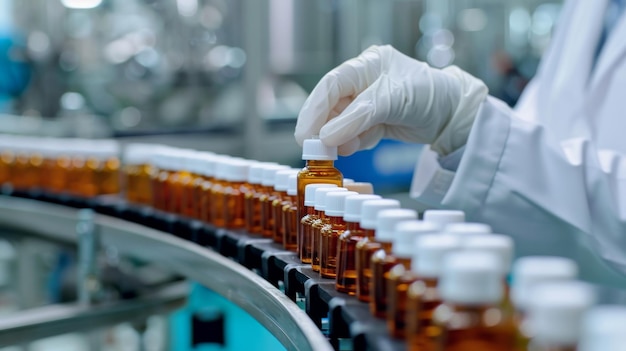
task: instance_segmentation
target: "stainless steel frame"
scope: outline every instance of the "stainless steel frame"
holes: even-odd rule
[[[198,282],[228,299],[246,311],[272,333],[288,350],[332,350],[331,346],[318,328],[300,308],[284,294],[262,278],[246,268],[208,249],[161,232],[133,223],[102,215],[96,214],[94,218],[95,229],[98,234],[100,246],[115,248],[119,253],[155,263]],[[45,237],[53,240],[69,242],[77,242],[76,226],[79,210],[32,200],[0,196],[0,226]]]

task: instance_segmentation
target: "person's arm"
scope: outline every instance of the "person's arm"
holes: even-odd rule
[[[479,110],[466,145],[464,154],[448,190],[442,200],[443,206],[464,209],[469,219],[490,223],[494,229],[513,236],[516,240],[519,254],[557,254],[577,259],[586,278],[622,285],[626,283],[626,156],[611,150],[600,150],[592,140],[578,139],[559,141],[542,125],[521,119],[506,104],[489,97]],[[612,275],[591,251],[622,274]]]

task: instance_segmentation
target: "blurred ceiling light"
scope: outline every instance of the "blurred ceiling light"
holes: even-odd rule
[[[433,46],[438,46],[448,48],[453,46],[454,42],[454,36],[452,32],[446,29],[441,29],[432,34],[431,38]]]
[[[246,53],[243,49],[235,47],[229,49],[227,56],[227,65],[233,68],[237,69],[243,67],[247,59]]]
[[[84,107],[85,103],[85,99],[81,94],[74,92],[65,92],[61,97],[61,105],[63,109],[70,110],[78,110]]]
[[[529,29],[531,24],[531,20],[530,15],[527,9],[519,7],[512,10],[509,16],[509,28],[512,32],[519,33],[526,33]]]
[[[102,0],[61,0],[61,2],[65,7],[73,9],[89,9],[94,8],[98,6],[102,3]]]
[[[429,34],[443,27],[443,21],[439,15],[432,12],[428,12],[421,16],[419,23],[419,27],[423,34]]]
[[[200,21],[203,26],[208,29],[213,29],[211,30],[217,29],[221,27],[223,22],[223,14],[220,10],[213,6],[208,5],[203,7],[201,11]]]
[[[116,64],[124,62],[128,60],[135,52],[134,48],[131,42],[123,39],[119,39],[112,42],[105,46],[104,51],[105,57],[111,62]]]
[[[487,22],[487,16],[484,10],[477,8],[468,8],[470,9],[465,9],[459,12],[457,19],[457,23],[460,29],[464,31],[472,32],[479,31],[483,30],[486,26]]]
[[[205,59],[206,64],[208,65],[210,69],[220,69],[227,65],[229,62],[231,54],[229,47],[220,45],[221,46],[217,46],[210,50]]]
[[[427,62],[431,65],[435,67],[440,68],[445,67],[449,65],[454,61],[455,57],[455,52],[449,47],[436,46],[429,50],[427,57]]]
[[[41,31],[35,30],[28,35],[27,44],[28,48],[30,51],[39,55],[42,55],[47,53],[50,47],[50,40],[47,34]]]
[[[178,12],[181,16],[186,17],[191,17],[195,15],[197,13],[198,9],[198,0],[176,0]]]

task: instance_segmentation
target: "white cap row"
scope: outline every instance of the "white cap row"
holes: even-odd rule
[[[106,159],[119,156],[120,152],[120,147],[118,141],[111,139],[90,139],[68,138],[34,137],[30,136],[0,135],[0,151],[4,152],[8,151],[16,153],[30,154],[33,155],[38,154],[45,158],[55,158],[64,156],[71,157],[89,157],[97,159]]]

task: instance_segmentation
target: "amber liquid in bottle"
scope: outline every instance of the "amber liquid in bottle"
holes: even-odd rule
[[[387,289],[389,277],[389,273],[392,268],[398,264],[403,265],[406,269],[410,269],[411,259],[412,258],[398,257],[390,253],[392,251],[379,250],[372,256],[371,263],[372,276],[370,294],[370,309],[373,315],[379,318],[386,318],[387,316],[388,290]]]
[[[273,238],[274,242],[281,244],[283,243],[284,230],[283,223],[283,204],[284,200],[287,196],[286,191],[278,191],[276,198],[272,202],[272,206],[273,232]]]
[[[189,218],[196,218],[198,212],[199,204],[196,203],[195,191],[195,187],[198,182],[201,182],[202,178],[199,174],[189,172],[189,177],[183,181],[182,186],[183,186],[182,197],[182,203],[181,214]]]
[[[287,195],[282,203],[282,216],[283,238],[282,242],[284,250],[293,251],[293,252],[297,251],[297,230],[299,225],[297,215],[297,199],[295,195]]]
[[[212,218],[211,216],[213,204],[212,197],[212,188],[215,180],[211,178],[212,179],[206,179],[201,183],[200,193],[196,195],[200,198],[200,220],[206,223],[212,223]]]
[[[15,157],[14,153],[10,150],[2,150],[0,153],[0,184],[13,183],[12,177],[12,173],[14,173],[13,169],[15,165]]]
[[[347,227],[346,223],[343,219],[343,217],[329,216],[328,219],[328,225],[323,227],[321,231],[320,267],[320,273],[323,278],[336,278],[337,274],[337,258],[339,246],[339,237],[345,232]]]
[[[463,306],[448,304],[443,304],[436,308],[433,317],[433,324],[439,328],[440,332],[437,338],[437,350],[471,351],[475,350],[494,351],[508,351],[513,350],[515,337],[515,330],[510,320],[504,317],[498,306]]]
[[[278,199],[280,193],[274,190],[273,186],[266,186],[266,195],[261,197],[260,205],[261,209],[261,216],[260,220],[261,224],[261,233],[263,237],[274,238],[274,233],[275,221],[273,207],[273,202]]]
[[[351,295],[355,295],[357,287],[356,282],[357,275],[356,270],[356,245],[365,235],[358,222],[346,222],[346,230],[338,237],[337,260],[336,290]]]
[[[310,232],[310,239],[311,261],[311,267],[314,272],[320,272],[320,258],[321,236],[321,231],[323,227],[329,223],[328,219],[325,215],[324,211],[316,210],[317,219],[312,223],[309,230]]]
[[[317,220],[318,216],[315,211],[313,206],[305,206],[305,216],[303,216],[299,222],[298,245],[298,251],[300,259],[303,263],[311,263],[312,259],[312,252],[310,244],[312,239],[311,235],[312,227],[313,222]]]
[[[441,329],[433,324],[433,316],[436,308],[442,304],[442,301],[437,288],[438,280],[432,278],[428,279],[419,279],[408,286],[407,295],[406,332],[408,349],[411,351],[432,351],[436,350],[437,340]]]
[[[341,186],[343,182],[343,176],[341,172],[334,167],[334,161],[306,160],[306,166],[298,173],[297,196],[298,200],[297,213],[298,218],[302,219],[307,213],[304,204],[305,187],[309,184],[320,183],[327,183]],[[305,250],[300,246],[305,245],[311,241],[304,240],[303,226],[299,226],[298,237],[301,239],[298,243],[298,252],[302,253]],[[302,262],[308,261],[309,256],[300,254]]]
[[[356,248],[356,252],[357,260],[356,264],[357,274],[357,298],[361,301],[366,302],[370,302],[370,291],[372,280],[371,260],[374,253],[381,249],[385,250],[388,253],[391,249],[391,243],[389,242],[384,243],[376,242],[372,236],[366,236],[357,243]]]
[[[75,176],[70,184],[73,194],[84,197],[91,197],[97,195],[98,191],[98,186],[96,180],[96,174],[100,166],[100,162],[98,159],[91,157],[82,158],[80,155],[72,158],[72,174]]]
[[[203,183],[207,180],[206,176],[200,175],[196,175],[193,180],[192,185],[192,191],[191,193],[193,206],[192,217],[197,220],[203,220],[203,203],[202,205],[203,197]]]
[[[121,189],[120,184],[120,160],[116,157],[110,157],[100,161],[100,165],[96,171],[96,182],[99,187],[98,194],[119,194]]]
[[[407,292],[410,284],[418,280],[417,275],[410,271],[407,267],[402,264],[397,264],[390,270],[386,279],[388,295],[387,300],[387,324],[390,334],[395,338],[405,338],[407,306]]]
[[[262,230],[261,225],[261,209],[260,200],[263,194],[264,188],[261,184],[253,184],[250,189],[245,195],[245,205],[246,227],[246,232],[253,234],[261,234]]]
[[[224,197],[224,213],[225,227],[229,229],[240,229],[245,228],[244,195],[248,188],[247,184],[244,182],[232,182],[223,188]]]
[[[168,212],[176,214],[184,214],[184,201],[183,203],[184,196],[187,186],[191,181],[191,173],[186,170],[179,170],[170,174],[169,182],[171,191],[170,196],[170,200],[169,205],[167,209]]]
[[[211,199],[212,205],[210,208],[211,213],[210,215],[211,219],[210,223],[217,227],[225,227],[226,221],[224,216],[226,203],[225,202],[224,188],[227,186],[227,182],[223,180],[214,180],[211,190]]]

